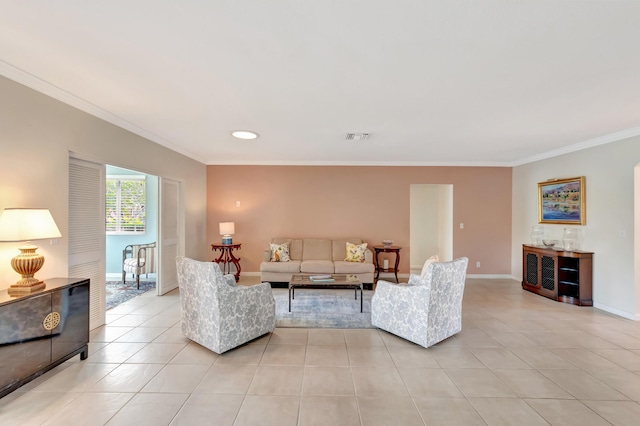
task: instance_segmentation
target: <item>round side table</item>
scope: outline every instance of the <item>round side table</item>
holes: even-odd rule
[[[236,258],[233,253],[234,250],[241,250],[241,243],[234,243],[230,244],[211,244],[211,249],[215,252],[219,250],[221,252],[219,258],[212,260],[220,265],[223,274],[231,274],[231,263],[235,266],[236,271],[234,275],[236,283],[238,282],[240,277],[241,267],[239,262],[241,258]]]
[[[398,273],[400,258],[400,253],[401,247],[397,246],[385,246],[379,245],[377,246],[373,246],[375,253],[375,267],[376,271],[375,282],[378,280],[380,272],[394,273],[396,282],[398,282]],[[379,258],[380,253],[395,253],[395,262],[394,267],[390,268],[384,268],[380,265]]]

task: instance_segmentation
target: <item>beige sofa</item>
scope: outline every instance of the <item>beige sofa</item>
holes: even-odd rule
[[[373,283],[374,273],[373,254],[368,248],[365,253],[365,262],[346,262],[346,243],[363,244],[363,240],[358,238],[336,239],[305,239],[283,238],[272,238],[271,243],[278,244],[289,243],[289,252],[291,260],[287,262],[270,262],[270,249],[264,250],[263,261],[260,266],[261,278],[262,282],[289,282],[292,275],[300,273],[311,274],[352,274],[358,276],[360,282],[369,284]]]

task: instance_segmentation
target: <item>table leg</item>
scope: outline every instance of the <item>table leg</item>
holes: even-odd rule
[[[233,254],[232,250],[229,250],[229,256],[230,254],[229,262],[234,264],[234,265],[236,269],[235,278],[236,282],[239,281],[240,274],[241,270],[241,267],[239,262],[240,258],[236,258]]]
[[[361,297],[361,314],[363,311],[363,287],[362,283],[360,287]]]
[[[379,253],[381,253],[377,250],[376,249],[375,258],[375,263],[376,275],[374,281],[375,282],[377,282],[379,277],[380,270],[379,265]]]
[[[398,271],[400,260],[400,258],[399,251],[396,251],[395,268],[395,275],[396,283],[399,283],[398,276]]]
[[[289,287],[289,312],[291,312],[291,303],[292,289],[293,288]]]

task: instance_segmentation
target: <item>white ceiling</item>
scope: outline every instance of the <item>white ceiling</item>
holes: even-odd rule
[[[487,0],[321,0],[180,0],[43,1],[0,0],[0,73],[207,164],[455,164],[511,166],[640,133],[640,1]],[[262,135],[255,141],[240,141],[229,135],[235,129],[250,129]],[[370,132],[368,141],[345,141],[347,132]]]

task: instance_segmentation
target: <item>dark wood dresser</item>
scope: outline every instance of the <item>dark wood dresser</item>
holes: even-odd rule
[[[67,278],[53,278],[45,280],[46,288],[37,293],[15,297],[8,295],[6,290],[0,292],[0,398],[4,396],[56,366],[78,354],[83,361],[88,355],[89,329],[89,279]]]

